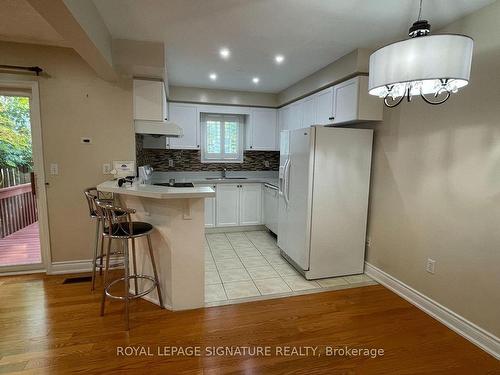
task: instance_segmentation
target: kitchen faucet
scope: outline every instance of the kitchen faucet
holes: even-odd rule
[[[222,178],[226,178],[226,176],[227,168],[223,168],[222,173],[221,171]]]

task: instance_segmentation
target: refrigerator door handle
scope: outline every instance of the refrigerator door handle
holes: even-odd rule
[[[288,170],[289,172],[290,159],[287,159],[286,163],[285,161],[284,172],[284,187],[282,193],[286,206],[288,206],[289,202],[289,197],[288,193],[289,189],[289,177]]]
[[[289,202],[290,180],[290,163],[291,165],[290,159],[288,159],[287,168],[286,166],[285,174],[286,182],[285,186],[286,190],[284,194],[285,194],[285,199],[288,207]]]

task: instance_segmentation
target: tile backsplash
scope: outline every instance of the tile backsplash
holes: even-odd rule
[[[159,149],[145,149],[142,147],[143,141],[143,136],[136,134],[136,157],[138,166],[148,164],[152,166],[155,171],[219,171],[225,168],[229,171],[277,171],[279,167],[279,151],[244,151],[244,159],[243,163],[201,163],[201,150],[181,150]],[[169,167],[169,159],[173,160],[173,167]],[[270,165],[266,168],[266,160]]]

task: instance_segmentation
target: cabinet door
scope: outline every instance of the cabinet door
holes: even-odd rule
[[[133,82],[133,97],[134,119],[139,120],[143,120],[160,121],[164,120],[164,98],[165,96],[163,82],[159,81],[143,80],[139,80],[135,79]]]
[[[250,132],[247,133],[250,138],[249,146],[248,149],[253,150],[272,151],[276,150],[277,140],[277,114],[275,109],[252,109],[248,126],[250,127]]]
[[[170,148],[168,146],[169,138],[162,136],[157,137],[150,135],[143,135],[143,148],[146,149],[166,149]]]
[[[239,208],[239,185],[222,183],[217,185],[216,192],[216,226],[220,227],[231,226],[238,226]]]
[[[334,86],[334,114],[335,118],[333,123],[339,123],[353,121],[358,118],[358,85],[359,81],[357,77],[354,78]]]
[[[243,226],[248,225],[257,225],[261,224],[262,220],[261,208],[262,204],[262,184],[258,183],[251,183],[249,184],[244,184],[240,185],[239,207],[240,207],[239,211],[240,215],[239,225]]]
[[[285,130],[290,130],[291,128],[291,106],[289,105],[280,109],[280,131]]]
[[[198,109],[196,105],[174,103],[170,103],[170,121],[177,123],[183,130],[183,136],[178,138],[170,138],[169,144],[171,149],[200,149],[200,130]]]
[[[292,130],[299,129],[303,127],[302,123],[303,113],[303,101],[299,101],[292,104],[291,103],[290,124],[290,129]]]
[[[334,93],[332,88],[328,88],[315,94],[316,110],[316,123],[319,125],[325,125],[333,123],[333,97]]]
[[[211,228],[215,227],[216,209],[216,199],[215,197],[211,197],[209,198],[205,198],[205,227],[207,228]],[[210,187],[216,190],[216,185],[204,184],[202,184],[198,185],[197,183],[196,187]]]
[[[316,100],[315,96],[311,96],[304,99],[302,108],[303,110],[302,127],[309,127],[316,124]]]

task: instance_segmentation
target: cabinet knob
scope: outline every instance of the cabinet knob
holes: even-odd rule
[[[333,116],[328,118],[330,119],[328,120],[333,120],[336,118]]]
[[[254,148],[252,147],[254,146],[250,146],[250,149]]]

